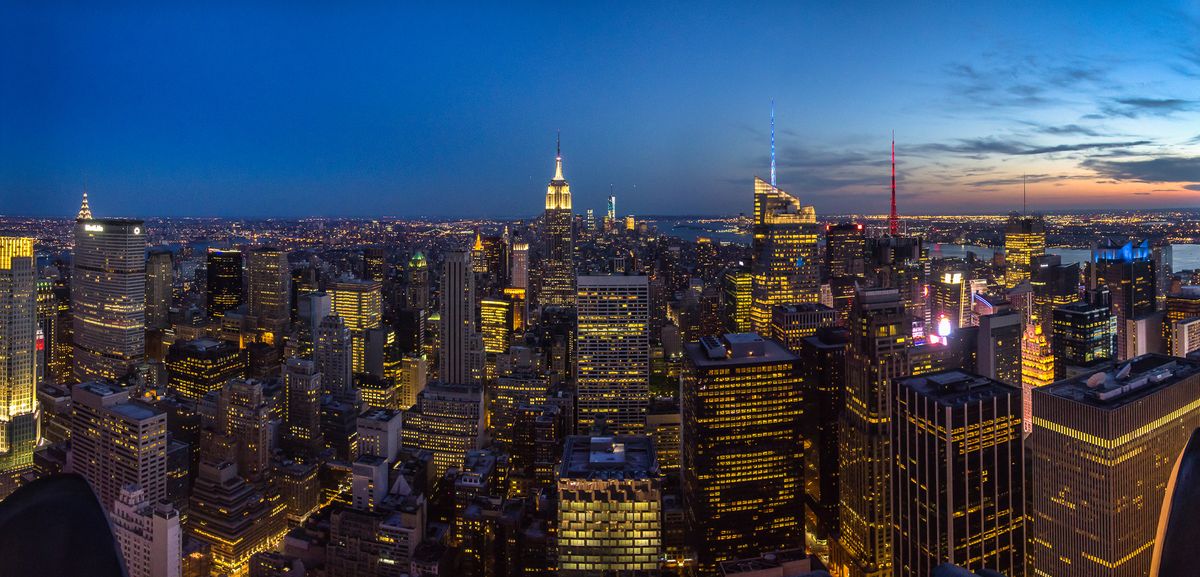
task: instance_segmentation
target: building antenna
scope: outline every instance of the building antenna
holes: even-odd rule
[[[898,236],[899,228],[898,216],[896,206],[896,181],[895,146],[894,129],[892,132],[891,155],[891,202],[889,220],[889,231],[892,236]]]
[[[1026,178],[1026,174],[1023,173],[1022,183],[1023,189],[1023,200],[1022,215],[1027,217],[1027,195]]]
[[[776,170],[775,147],[775,110],[774,101],[772,97],[771,102],[771,106],[770,129],[771,133],[770,138],[771,140],[770,144],[771,148],[770,152],[771,156],[770,161],[770,175],[771,185],[774,189],[777,186],[776,181]]]

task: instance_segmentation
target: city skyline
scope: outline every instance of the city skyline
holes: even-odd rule
[[[7,215],[69,216],[85,187],[95,193],[105,215],[256,217],[532,217],[539,211],[538,192],[551,170],[554,132],[561,130],[577,210],[602,210],[611,184],[623,213],[749,215],[752,175],[769,175],[769,102],[776,101],[778,184],[823,214],[887,214],[890,134],[896,131],[899,214],[938,214],[952,210],[997,213],[1022,209],[1022,180],[1028,182],[1030,210],[1188,208],[1200,186],[1200,136],[1187,126],[1200,112],[1200,102],[1192,99],[1200,73],[1200,11],[1179,2],[1149,6],[1087,5],[934,8],[880,5],[869,20],[850,8],[780,5],[749,14],[728,6],[686,15],[666,5],[636,10],[579,7],[511,13],[484,7],[464,16],[417,10],[402,14],[371,4],[334,12],[311,6],[282,9],[255,5],[219,10],[118,7],[89,13],[55,5],[23,7],[2,25],[12,90],[0,92],[0,103],[12,112],[0,143],[0,187]]]

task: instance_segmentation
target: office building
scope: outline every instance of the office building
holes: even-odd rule
[[[572,436],[567,439],[557,480],[558,574],[564,577],[580,577],[596,575],[650,576],[658,574],[662,549],[662,527],[661,523],[662,489],[653,443],[645,436],[620,435],[611,437]]]
[[[145,320],[147,328],[164,328],[169,325],[168,314],[173,302],[174,270],[173,253],[166,249],[152,249],[147,256],[146,275]]]
[[[650,345],[649,340],[649,285],[645,276],[612,275],[608,276],[579,276],[578,283],[577,309],[578,313],[576,379],[578,424],[577,431],[589,431],[596,419],[604,418],[616,433],[635,433],[643,430],[650,393],[649,384]]]
[[[1014,287],[1022,282],[1030,280],[1032,273],[1032,264],[1035,258],[1045,254],[1046,235],[1044,218],[1040,215],[1021,215],[1014,213],[1009,218],[1005,228],[1005,262],[1004,285],[1009,288]]]
[[[202,460],[197,477],[194,482],[185,531],[191,539],[206,544],[210,550],[213,574],[236,575],[245,570],[252,554],[271,549],[272,540],[282,529],[284,506],[279,500],[279,512],[272,509],[272,502],[261,492],[238,475],[237,465],[231,460],[223,460],[213,456]]]
[[[843,276],[862,276],[865,271],[864,257],[865,253],[865,239],[863,226],[858,223],[829,224],[825,228],[826,247],[825,258],[826,271],[824,277],[829,278]]]
[[[407,307],[418,310],[425,311],[429,309],[429,274],[427,257],[420,251],[416,251],[410,258],[406,268],[405,299]]]
[[[1175,356],[1186,356],[1174,352],[1178,349],[1183,350],[1187,347],[1176,347],[1174,337],[1177,324],[1182,321],[1200,316],[1200,286],[1193,286],[1187,285],[1166,295],[1164,303],[1163,316],[1163,337],[1164,351]]]
[[[352,333],[340,316],[327,316],[320,323],[317,334],[314,357],[317,372],[321,373],[321,380],[325,394],[335,395],[339,400],[353,399],[353,342]]]
[[[975,346],[976,356],[975,366],[978,373],[982,376],[1013,385],[1022,383],[1022,315],[1017,311],[1009,309],[1004,311],[978,317],[978,329]]]
[[[1033,433],[1027,441],[1030,465],[1028,551],[1029,574],[1062,577],[1128,577],[1148,575],[1161,508],[1174,464],[1194,429],[1200,426],[1200,362],[1158,355],[1145,355],[1106,372],[1082,375],[1033,390]]]
[[[262,383],[253,380],[231,379],[219,390],[207,395],[200,406],[205,431],[215,435],[212,442],[221,444],[221,458],[228,458],[235,463],[241,476],[252,482],[263,481],[269,470],[272,430],[271,425],[272,409],[264,392]]]
[[[120,548],[128,577],[181,577],[182,537],[179,512],[168,502],[150,502],[140,487],[129,485],[121,489],[110,516],[114,535]]]
[[[346,279],[331,283],[329,292],[332,306],[332,314],[341,318],[350,332],[352,341],[352,372],[366,372],[366,332],[380,326],[382,319],[382,285],[377,281],[372,281],[353,279]]]
[[[1194,352],[1200,349],[1200,317],[1194,317],[1187,319],[1183,319],[1175,322],[1173,326],[1172,337],[1172,347],[1171,355],[1181,357],[1185,357]]]
[[[943,318],[948,319],[952,328],[957,329],[971,325],[971,313],[973,301],[973,297],[968,284],[960,272],[946,272],[930,285],[930,289],[932,305],[932,320],[936,326]]]
[[[485,298],[480,301],[480,332],[483,342],[485,352],[489,354],[499,354],[507,352],[510,345],[513,329],[513,303],[507,300],[498,298]]]
[[[726,327],[730,332],[739,333],[744,333],[752,331],[751,315],[753,296],[753,275],[748,271],[737,269],[730,269],[722,278],[723,289],[722,294],[723,298],[722,307]]]
[[[69,470],[86,478],[107,511],[111,511],[122,487],[132,484],[140,488],[149,502],[157,503],[167,498],[167,413],[137,400],[130,400],[130,392],[97,380],[74,385],[72,392],[71,446],[67,465]]]
[[[290,319],[292,279],[287,252],[276,248],[260,247],[250,251],[248,258],[248,304],[249,314],[257,318],[260,328],[277,332],[284,329]]]
[[[485,431],[485,420],[483,392],[479,385],[429,383],[417,396],[417,403],[404,414],[403,429],[412,433],[405,433],[406,445],[431,452],[434,478],[441,479],[448,469],[462,466],[468,451],[478,448]]]
[[[698,342],[685,345],[685,367],[681,381],[681,442],[684,503],[690,544],[695,549],[700,570],[710,574],[720,562],[791,546],[803,530],[803,501],[802,378],[798,357],[778,343],[752,333],[705,337]]]
[[[301,457],[315,457],[323,443],[320,427],[320,417],[322,388],[321,377],[314,362],[310,360],[293,357],[287,360],[283,374],[283,421],[280,428],[281,446],[290,454]]]
[[[555,173],[547,188],[542,224],[543,248],[541,258],[542,281],[540,291],[536,296],[540,306],[574,306],[576,293],[576,273],[574,265],[574,240],[572,200],[569,184],[564,178],[562,157],[560,148],[556,155]]]
[[[510,279],[509,283],[511,287],[523,289],[529,289],[529,244],[526,242],[519,241],[512,244],[511,253]]]
[[[362,252],[362,278],[368,280],[382,282],[386,281],[388,268],[387,261],[387,256],[385,247],[365,247]]]
[[[1116,318],[1112,311],[1107,288],[1102,287],[1089,293],[1089,299],[1057,307],[1053,312],[1053,325],[1052,350],[1054,361],[1054,381],[1060,380],[1100,368],[1115,361],[1117,331]]]
[[[937,565],[948,561],[972,570],[991,568],[1011,577],[1024,576],[1024,483],[1020,387],[957,370],[952,370],[899,380],[894,400],[892,441],[894,458],[893,485],[895,576],[900,577],[927,577]]]
[[[797,352],[803,377],[801,395],[803,406],[802,432],[804,459],[804,491],[806,542],[807,548],[824,557],[828,557],[829,539],[839,531],[839,486],[838,431],[840,418],[844,405],[845,350],[849,339],[849,331],[841,327],[827,327],[802,340]]]
[[[70,288],[71,314],[73,318],[73,339],[74,379],[81,382],[97,378],[117,379],[129,373],[133,366],[142,362],[145,355],[145,323],[146,241],[142,221],[123,219],[93,219],[85,196],[85,202],[76,221]]]
[[[475,326],[475,281],[471,267],[470,254],[466,251],[450,251],[446,255],[443,265],[440,306],[441,318],[441,349],[438,354],[439,368],[438,376],[441,381],[453,384],[481,383],[483,374],[483,352],[482,341]]]
[[[780,304],[818,302],[819,273],[818,242],[820,229],[812,206],[803,206],[797,198],[756,177],[754,181],[754,201],[752,255],[752,294],[751,323],[754,331],[769,335],[772,305]]]
[[[236,309],[243,304],[243,269],[244,265],[242,252],[238,250],[224,250],[210,248],[207,253],[205,294],[206,298],[206,309],[210,317],[221,318],[226,312]]]
[[[839,511],[840,534],[831,543],[830,556],[833,569],[851,577],[879,577],[891,574],[893,561],[892,540],[893,510],[890,489],[893,453],[891,442],[892,381],[909,375],[908,347],[911,340],[912,321],[904,306],[899,289],[882,289],[859,289],[851,314],[850,339],[846,348],[845,405],[839,428],[839,473],[841,505]]]
[[[1117,343],[1117,361],[1130,358],[1127,333],[1129,326],[1127,321],[1142,318],[1156,311],[1156,272],[1148,241],[1120,243],[1106,237],[1093,249],[1092,264],[1090,269],[1089,288],[1094,289],[1105,284],[1111,294],[1113,312],[1116,317],[1118,334]]]
[[[768,336],[783,345],[790,351],[798,351],[804,339],[816,333],[818,329],[835,325],[838,319],[837,311],[823,304],[817,303],[803,303],[801,304],[785,304],[772,306],[771,319],[771,330]]]
[[[169,347],[165,362],[168,375],[168,389],[180,397],[193,402],[199,401],[209,393],[218,390],[230,379],[245,377],[247,368],[247,356],[235,343],[206,338],[184,341],[177,341]]]
[[[32,468],[34,449],[38,442],[38,408],[36,400],[38,379],[38,310],[34,250],[34,240],[30,238],[0,236],[0,495],[6,495],[17,487],[17,477]]]
[[[1026,434],[1032,432],[1032,390],[1053,383],[1055,379],[1055,369],[1056,365],[1051,343],[1043,332],[1042,325],[1037,323],[1027,325],[1022,338],[1022,379],[1023,397],[1024,404],[1023,419]]]

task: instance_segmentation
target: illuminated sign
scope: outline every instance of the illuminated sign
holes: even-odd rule
[[[141,228],[139,227],[134,227],[133,230],[133,234],[136,235],[140,235],[141,233]]]
[[[84,231],[95,232],[103,232],[104,229],[102,225],[96,224],[84,224]]]

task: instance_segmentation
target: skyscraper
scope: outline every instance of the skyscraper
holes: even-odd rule
[[[16,477],[32,466],[34,449],[37,443],[39,413],[36,401],[38,328],[36,278],[32,238],[0,236],[0,495],[6,495],[17,487]]]
[[[602,417],[619,433],[638,433],[644,429],[647,406],[649,402],[650,351],[649,336],[649,285],[645,276],[612,275],[608,276],[579,276],[578,281],[578,312],[576,382],[578,422],[578,432],[588,432],[596,419]]]
[[[1176,349],[1174,336],[1176,325],[1182,321],[1200,316],[1200,286],[1189,286],[1180,286],[1180,290],[1167,294],[1165,298],[1163,327],[1164,345],[1165,350],[1170,352]],[[1184,356],[1179,354],[1175,356]]]
[[[839,464],[839,423],[844,404],[845,351],[849,338],[849,331],[842,327],[826,327],[818,330],[816,334],[802,339],[798,352],[800,366],[804,377],[801,395],[804,406],[802,433],[804,448],[804,481],[806,545],[817,554],[827,558],[830,537],[837,535],[840,495]]]
[[[1128,577],[1148,575],[1160,512],[1174,463],[1200,420],[1200,362],[1157,355],[1147,355],[1132,360],[1122,368],[1075,377],[1033,390],[1033,433],[1027,441],[1030,463],[1028,559],[1030,574],[1060,577]]]
[[[440,302],[441,310],[441,349],[438,356],[440,381],[452,384],[479,383],[482,377],[483,363],[482,341],[475,324],[475,284],[469,252],[457,250],[446,253],[443,265]]]
[[[323,442],[321,438],[320,423],[321,396],[322,392],[321,377],[313,361],[293,357],[288,359],[283,375],[283,421],[280,433],[282,447],[291,454],[302,457],[313,457],[319,452]]]
[[[207,253],[206,266],[207,279],[205,289],[208,315],[217,318],[223,317],[225,313],[238,307],[243,303],[243,253],[238,250],[224,250],[210,248]]]
[[[976,371],[982,376],[1013,385],[1022,383],[1022,315],[1017,311],[1009,309],[1004,311],[980,316],[976,344]]]
[[[1093,289],[1106,284],[1111,294],[1113,310],[1117,321],[1117,360],[1129,359],[1127,332],[1127,321],[1141,318],[1156,311],[1156,277],[1155,266],[1148,241],[1120,243],[1110,238],[1104,238],[1093,250],[1089,282],[1089,288]]]
[[[595,575],[619,575],[633,577],[648,577],[659,574],[662,545],[662,483],[652,441],[646,436],[623,435],[610,437],[573,436],[567,439],[557,480],[558,522],[558,574],[567,577],[589,577]]]
[[[952,370],[899,380],[894,401],[892,440],[895,466],[893,478],[895,577],[926,577],[942,562],[954,563],[971,570],[992,569],[1011,577],[1024,576],[1024,466],[1022,443],[1020,388],[958,370]]]
[[[763,334],[769,334],[771,307],[776,304],[805,303],[818,301],[819,274],[818,247],[819,230],[813,206],[803,206],[797,198],[756,177],[754,181],[754,204],[752,258],[753,301],[751,315],[753,330]]]
[[[526,242],[514,242],[511,251],[510,280],[510,286],[516,288],[525,289],[529,289],[529,244]]]
[[[897,289],[859,289],[851,314],[850,339],[846,351],[845,406],[839,431],[839,470],[841,505],[839,512],[840,533],[831,546],[831,561],[833,568],[850,577],[885,576],[892,572],[892,508],[890,488],[893,455],[891,440],[892,381],[909,374],[908,348],[911,338],[912,323]]]
[[[556,155],[555,173],[547,188],[544,213],[542,219],[542,231],[544,247],[542,255],[542,266],[543,271],[541,291],[537,296],[540,306],[573,306],[575,302],[575,282],[572,198],[568,182],[564,179],[561,151],[560,147]]]
[[[752,328],[751,312],[753,301],[753,275],[748,271],[737,269],[731,269],[725,273],[722,279],[722,306],[726,327],[730,332],[741,333],[750,332]]]
[[[163,328],[167,326],[169,310],[172,304],[174,268],[173,255],[168,249],[155,249],[148,252],[147,263],[146,300],[146,324],[148,328]]]
[[[74,375],[77,382],[97,378],[115,379],[126,375],[134,365],[143,361],[145,353],[145,323],[146,241],[142,221],[125,219],[93,219],[85,195],[85,200],[76,222],[71,281],[71,297],[74,343]]]
[[[248,295],[249,313],[257,318],[261,328],[273,331],[281,331],[290,319],[291,274],[287,252],[276,248],[263,247],[250,250],[248,260]]]
[[[382,320],[382,285],[377,281],[350,279],[345,279],[331,283],[329,293],[331,298],[332,314],[341,317],[352,336],[352,362],[353,372],[366,372],[365,344],[367,331],[379,327]]]
[[[1040,323],[1034,323],[1026,326],[1021,344],[1023,400],[1024,404],[1023,421],[1026,434],[1032,432],[1032,390],[1051,384],[1055,379],[1055,361],[1051,342],[1045,334]]]
[[[130,400],[129,390],[96,381],[75,385],[72,390],[71,444],[68,459],[68,469],[86,478],[105,509],[111,511],[122,487],[132,484],[140,488],[150,502],[157,503],[167,498],[167,413],[140,401]]]
[[[720,562],[796,546],[804,527],[803,504],[802,378],[798,357],[778,343],[750,333],[701,338],[700,342],[685,344],[685,369],[681,380],[682,416],[681,445],[684,501],[690,545],[695,549],[700,570],[707,574],[714,573]]]
[[[825,277],[830,278],[840,276],[860,276],[864,274],[865,239],[862,225],[857,223],[842,223],[825,226],[826,245],[825,262],[826,270]]]
[[[958,272],[947,272],[930,284],[930,289],[933,309],[932,318],[935,325],[943,318],[948,319],[952,328],[956,329],[970,326],[971,308],[973,301],[973,296],[967,283],[962,274]]]
[[[421,251],[415,251],[410,259],[406,271],[407,276],[406,289],[406,301],[409,308],[425,311],[429,308],[429,275],[427,259]]]
[[[1052,338],[1052,350],[1054,361],[1054,381],[1060,380],[1100,368],[1115,361],[1117,329],[1116,320],[1111,308],[1110,296],[1106,286],[1089,292],[1090,299],[1056,307],[1052,315],[1054,330]]]
[[[344,401],[349,400],[353,395],[352,335],[342,318],[338,316],[327,316],[319,324],[314,354],[316,369],[321,375],[321,380],[325,394],[331,394]]]
[[[240,475],[250,481],[262,481],[268,471],[271,429],[271,409],[260,382],[252,380],[230,379],[221,389],[207,395],[200,407],[203,415],[206,429],[215,436],[213,442],[222,443],[236,464]]]
[[[1045,224],[1042,215],[1025,216],[1014,213],[1009,217],[1005,230],[1005,265],[1004,282],[1005,286],[1011,288],[1031,278],[1033,259],[1045,253]]]

